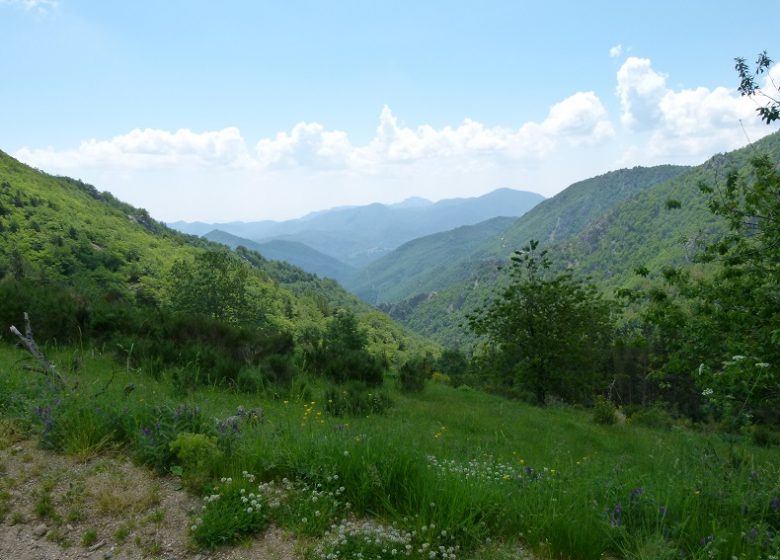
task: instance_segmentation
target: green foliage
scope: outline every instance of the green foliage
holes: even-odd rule
[[[95,529],[91,528],[83,532],[81,538],[81,544],[85,547],[89,547],[93,545],[97,540],[97,533]]]
[[[223,478],[220,484],[217,484],[206,498],[204,509],[194,519],[190,528],[193,541],[200,548],[212,549],[222,545],[236,543],[263,530],[268,524],[268,509],[263,496],[259,494],[256,486],[247,479],[243,479],[234,481],[230,478]]]
[[[230,324],[243,324],[255,320],[251,303],[248,296],[249,267],[228,250],[211,250],[197,253],[193,262],[179,260],[174,263],[170,272],[169,299],[173,310],[185,316],[201,315]]]
[[[365,416],[371,414],[382,414],[392,406],[393,402],[384,390],[376,388],[370,388],[359,382],[352,382],[342,385],[329,387],[324,393],[325,409],[330,415],[338,417],[349,416]]]
[[[403,364],[399,370],[398,379],[400,390],[404,393],[416,393],[420,392],[424,389],[426,381],[430,379],[433,372],[433,362],[430,356],[417,356],[408,360]]]
[[[617,410],[615,406],[612,402],[600,395],[596,397],[593,408],[593,421],[598,424],[607,425],[615,424],[617,421]]]
[[[317,332],[310,333],[305,350],[309,368],[314,372],[336,383],[344,383],[348,381],[358,381],[370,386],[378,386],[382,384],[386,365],[379,359],[368,352],[368,339],[365,331],[361,329],[354,314],[347,310],[340,310],[331,320],[325,333],[320,337]]]
[[[766,50],[758,55],[755,64],[755,69],[751,71],[744,58],[735,58],[735,67],[740,79],[739,89],[741,95],[758,98],[766,104],[756,109],[763,121],[768,125],[780,118],[780,86],[772,82],[776,91],[766,91],[759,86],[758,81],[763,75],[768,77],[773,62],[768,56]]]
[[[630,415],[629,420],[631,424],[642,426],[654,429],[665,430],[671,429],[675,423],[675,419],[661,404],[654,404],[653,406],[640,408]]]
[[[694,416],[709,414],[732,429],[754,422],[779,425],[780,388],[778,338],[780,331],[780,316],[777,312],[776,290],[780,277],[780,177],[776,164],[765,155],[753,158],[748,169],[729,171],[724,186],[717,191],[708,183],[702,183],[701,189],[711,197],[709,206],[714,215],[724,218],[730,230],[718,242],[710,243],[700,257],[710,269],[709,275],[693,276],[684,270],[668,269],[664,271],[665,288],[648,291],[644,318],[654,329],[650,335],[656,368],[663,383],[678,388],[672,399],[685,413]],[[686,387],[684,395],[679,393],[680,387]]]
[[[203,417],[200,408],[188,405],[182,404],[173,408],[166,406],[160,406],[151,411],[146,411],[142,417],[135,420],[140,426],[135,434],[135,450],[138,460],[162,473],[167,473],[176,462],[176,453],[172,447],[173,443],[181,433],[192,434],[214,434],[214,425]]]
[[[463,351],[456,349],[449,348],[444,350],[440,356],[435,361],[433,369],[447,376],[452,384],[456,386],[463,383],[469,369],[469,361]]]
[[[537,403],[544,404],[549,394],[570,402],[584,402],[604,384],[608,358],[613,336],[613,311],[610,303],[604,300],[593,285],[574,278],[570,272],[552,275],[548,272],[551,264],[546,251],[537,251],[539,242],[533,241],[512,257],[511,284],[485,309],[469,318],[470,326],[475,333],[486,338],[488,371],[497,375],[505,387],[518,387],[533,394]]]
[[[198,490],[209,481],[216,465],[223,458],[223,452],[218,446],[217,437],[199,433],[192,433],[182,432],[170,443],[169,448],[183,472],[183,479],[189,488]]]

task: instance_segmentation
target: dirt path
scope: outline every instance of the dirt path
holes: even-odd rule
[[[295,560],[300,558],[295,541],[281,530],[272,528],[256,539],[234,548],[205,553],[192,550],[187,539],[188,513],[200,508],[201,502],[177,487],[176,481],[157,477],[120,456],[112,457],[101,456],[80,462],[67,457],[38,449],[33,441],[5,441],[0,447],[0,560],[40,560],[105,559],[128,560],[142,558],[156,558],[168,560],[233,560],[248,559]]]

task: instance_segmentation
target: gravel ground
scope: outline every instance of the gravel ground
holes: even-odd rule
[[[163,479],[119,456],[101,456],[82,461],[38,449],[34,441],[3,438],[0,442],[0,560],[43,560],[106,559],[127,560],[143,558],[156,558],[168,560],[233,560],[248,559],[293,560],[301,558],[294,539],[279,529],[271,528],[255,539],[233,548],[225,548],[207,553],[191,550],[187,536],[188,513],[200,509],[201,502],[180,489],[174,479]]]

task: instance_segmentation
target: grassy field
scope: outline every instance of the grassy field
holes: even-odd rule
[[[411,396],[399,394],[389,379],[386,386],[395,404],[383,414],[338,418],[328,415],[323,386],[316,381],[302,382],[276,394],[245,394],[216,389],[178,390],[167,374],[155,380],[95,351],[70,348],[47,351],[76,389],[56,390],[42,375],[24,368],[32,364],[21,350],[0,344],[0,411],[4,424],[36,434],[41,445],[84,459],[118,450],[163,473],[178,475],[191,491],[204,497],[203,512],[190,520],[193,545],[206,548],[253,537],[270,523],[315,539],[309,558],[517,558],[523,548],[539,558],[595,559],[600,558],[773,558],[780,548],[780,451],[750,445],[746,438],[705,433],[676,425],[668,429],[651,429],[630,423],[604,426],[593,423],[590,411],[561,407],[536,408],[466,389],[430,382],[423,393]]]

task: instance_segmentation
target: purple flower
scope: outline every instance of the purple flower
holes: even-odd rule
[[[633,501],[640,497],[644,492],[644,488],[638,487],[633,489],[630,493],[630,500]]]
[[[756,540],[758,535],[758,530],[754,527],[753,527],[747,536],[749,541],[753,544]]]
[[[712,535],[706,535],[708,536],[702,538],[700,541],[701,546],[705,547],[713,542],[714,542],[714,536]]]
[[[610,516],[610,525],[615,528],[620,527],[621,521],[621,515],[623,510],[622,506],[619,502],[614,508]]]
[[[667,506],[660,506],[659,508],[659,512],[662,517],[664,517],[667,515],[668,511],[668,510]]]
[[[774,511],[778,511],[779,508],[780,510],[780,498],[776,497],[773,497],[770,503],[770,508]]]

